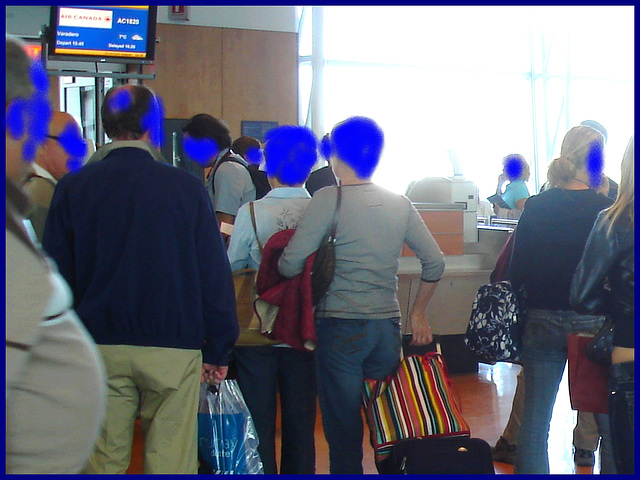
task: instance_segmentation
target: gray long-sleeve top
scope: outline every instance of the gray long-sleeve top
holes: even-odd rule
[[[421,279],[426,282],[436,282],[440,280],[445,266],[443,254],[417,211],[406,197],[393,193],[373,184],[342,186],[342,201],[338,217],[336,240],[336,267],[333,281],[326,295],[316,307],[315,316],[319,318],[376,319],[400,317],[400,309],[396,294],[398,262],[404,242],[416,254],[422,265]],[[325,236],[329,233],[337,198],[337,187],[327,187],[318,191],[311,200],[299,224],[295,234],[281,256],[278,265],[280,273],[287,277],[292,277],[302,272],[306,258],[318,249]]]

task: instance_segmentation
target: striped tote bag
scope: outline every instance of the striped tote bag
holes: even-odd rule
[[[383,380],[364,380],[363,397],[376,463],[384,460],[389,454],[392,447],[401,439],[446,436],[470,436],[469,426],[463,417],[443,358],[439,353],[430,352],[423,356],[410,355],[403,358],[396,373]]]

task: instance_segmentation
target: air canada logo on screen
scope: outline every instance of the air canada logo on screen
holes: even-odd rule
[[[82,27],[93,28],[112,29],[113,12],[109,10],[103,10],[80,8],[67,8],[63,7],[60,10],[58,23],[60,27]]]

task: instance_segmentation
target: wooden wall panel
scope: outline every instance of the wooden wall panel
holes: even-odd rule
[[[166,118],[188,118],[198,113],[208,113],[219,118],[222,113],[222,71],[221,67],[222,45],[222,29],[218,28],[162,24],[158,24],[156,37],[160,38],[160,43],[156,45],[156,63],[153,67],[157,77],[153,80],[145,80],[144,83],[153,89],[163,100]],[[145,67],[145,73],[151,70]]]
[[[188,118],[198,113],[207,113],[226,121],[234,139],[241,135],[241,120],[277,121],[281,124],[297,124],[298,98],[297,53],[297,34],[293,33],[162,24],[158,24],[157,36],[161,41],[156,47],[156,63],[154,67],[144,67],[145,74],[155,69],[156,79],[143,81],[163,99],[166,118]]]
[[[297,50],[297,34],[291,33],[251,30],[223,29],[223,61],[222,65],[224,94],[222,116],[227,122],[235,139],[241,134],[241,120],[277,121],[281,124],[297,124],[298,97]]]

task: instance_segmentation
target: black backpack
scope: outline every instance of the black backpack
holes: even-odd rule
[[[270,185],[267,178],[266,172],[259,170],[258,165],[251,164],[248,166],[238,160],[230,151],[216,166],[212,175],[215,176],[218,168],[224,163],[230,161],[243,165],[247,170],[256,189],[256,200],[263,198],[271,189]],[[212,190],[215,195],[215,187],[212,181]]]
[[[256,200],[263,198],[268,192],[272,189],[268,181],[266,172],[259,169],[258,165],[250,164],[247,168],[251,176],[251,178],[256,189]]]

